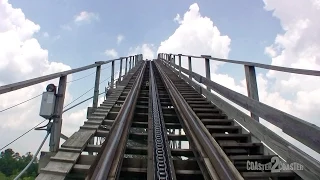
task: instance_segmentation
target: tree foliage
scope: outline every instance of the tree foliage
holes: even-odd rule
[[[11,180],[15,178],[27,165],[31,160],[34,156],[29,152],[24,155],[21,156],[18,152],[15,152],[11,149],[5,149],[7,150],[1,152],[0,155],[0,180]],[[21,179],[24,180],[33,180],[37,176],[38,162],[37,158],[34,162],[23,175]]]

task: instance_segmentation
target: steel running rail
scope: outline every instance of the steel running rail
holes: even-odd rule
[[[120,144],[119,142],[123,135],[127,135],[129,130],[130,125],[133,117],[136,101],[137,101],[142,82],[143,77],[146,66],[146,62],[141,66],[143,66],[138,76],[123,105],[118,115],[115,120],[114,124],[107,138],[108,138],[102,146],[103,151],[99,153],[95,160],[97,160],[91,167],[90,172],[86,179],[95,180],[106,180],[113,168],[118,168],[116,167],[112,167],[113,163],[113,159],[114,159],[117,151]],[[122,163],[118,163],[118,165]]]
[[[173,165],[171,165],[169,155],[167,143],[165,136],[166,136],[165,132],[166,132],[164,125],[164,121],[158,94],[157,85],[155,81],[155,78],[152,65],[152,63],[150,60],[150,73],[152,101],[152,111],[153,133],[153,150],[155,168],[154,175],[154,179],[163,180],[176,179],[175,175],[173,171],[172,173]]]
[[[216,172],[217,178],[223,180],[231,180],[242,179],[235,172],[228,164],[219,153],[208,137],[206,133],[202,130],[201,125],[197,122],[197,118],[192,111],[192,110],[187,103],[183,98],[173,83],[160,67],[157,64],[159,72],[160,73],[164,83],[167,88],[170,95],[171,96],[177,110],[182,117],[192,127],[191,131],[195,134],[196,138],[200,145],[204,150]]]

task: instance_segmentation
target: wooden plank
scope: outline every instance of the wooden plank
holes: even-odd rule
[[[174,91],[169,91],[169,93],[173,99],[178,110],[184,108],[189,109],[190,114],[187,113],[186,115],[182,114],[183,118],[186,123],[184,124],[190,124],[187,126],[191,126],[193,130],[189,131],[194,133],[196,139],[198,139],[200,146],[204,147],[205,146],[210,147],[210,148],[204,148],[206,156],[211,160],[208,161],[212,163],[209,164],[210,168],[210,177],[214,177],[218,174],[219,176],[223,175],[224,176],[228,176],[227,173],[234,177],[238,179],[243,179],[237,170],[218,144],[207,130],[201,121],[192,110],[192,109],[183,98],[181,94],[177,90],[173,82],[169,78],[166,74],[161,68],[158,68],[162,77],[168,80],[164,83],[168,89],[169,87]],[[214,164],[215,168],[221,168],[223,161],[228,172],[225,171],[223,172],[216,171],[211,168],[210,164]],[[218,161],[216,158],[220,156],[220,163],[214,163]],[[185,77],[185,75],[181,73],[181,77]],[[181,99],[176,97],[180,95]],[[159,67],[161,64],[156,63]],[[216,154],[216,157],[212,157]],[[175,73],[177,71],[172,71]],[[186,129],[190,129],[189,127]],[[204,157],[204,161],[206,161],[205,159]]]
[[[80,153],[68,152],[58,151],[58,152],[55,156],[51,157],[51,160],[56,161],[64,162],[75,163],[79,157],[80,155]]]
[[[207,99],[215,103],[216,106],[221,109],[231,118],[235,119],[253,134],[254,136],[262,141],[273,150],[280,156],[289,163],[297,162],[304,166],[304,171],[295,171],[299,176],[305,179],[315,179],[320,176],[320,163],[316,160],[293,145],[258,122],[253,119],[242,111],[231,105],[219,97],[217,95],[213,94],[189,79],[186,75],[182,75],[182,78],[198,90],[199,93],[205,95]],[[177,71],[172,71],[175,72],[177,75]]]
[[[82,150],[88,142],[91,137],[92,137],[95,132],[96,131],[89,130],[91,131],[80,131],[76,132],[66,141],[60,146],[62,147],[71,148],[80,149]]]
[[[227,114],[229,118],[234,118],[242,125],[249,130],[251,134],[262,141],[273,150],[283,158],[289,163],[296,162],[301,164],[305,167],[304,171],[296,171],[297,174],[303,178],[309,179],[313,179],[320,176],[320,166],[319,162],[314,159],[313,158],[282,138],[258,122],[253,119],[249,116],[233,106],[226,102],[222,99],[216,95],[211,93],[204,88],[200,87],[201,92],[211,101],[216,103],[214,104],[221,109]],[[191,82],[193,86],[200,86],[195,83]]]
[[[95,135],[99,137],[106,137],[108,135],[109,131],[99,130],[97,130]]]
[[[84,124],[84,125],[79,128],[82,129],[94,130],[98,129],[100,126],[101,125],[91,124]]]
[[[90,165],[76,164],[75,164],[72,171],[75,173],[86,173],[86,175],[89,171],[90,167]]]
[[[199,82],[209,86],[215,91],[226,98],[244,108],[254,113],[269,122],[283,130],[283,132],[291,136],[315,151],[320,153],[320,128],[313,124],[293,116],[274,108],[253,99],[247,97],[241,94],[231,90],[202,76],[193,72],[191,72],[184,68],[181,68],[184,73],[189,74]],[[197,84],[196,89],[202,88]],[[183,79],[189,79],[185,75]]]
[[[265,69],[274,70],[284,72],[299,74],[316,76],[320,76],[320,71],[315,70],[311,70],[301,69],[292,68],[277,66],[270,65],[258,63],[242,61],[227,59],[218,58],[210,57],[209,59],[217,61],[225,62],[229,63],[245,65],[257,67]],[[200,56],[183,55],[181,56],[196,58],[204,58]]]
[[[47,173],[42,173],[38,175],[35,180],[63,180],[65,179],[65,175],[59,175]]]
[[[80,164],[85,165],[89,165],[91,166],[96,158],[98,156],[92,155],[81,155],[77,163]]]
[[[85,121],[84,124],[88,124],[97,125],[101,125],[103,122],[103,120],[87,120],[89,121]]]
[[[60,151],[68,152],[81,153],[81,150],[79,149],[68,148],[60,147],[59,150]]]
[[[63,162],[50,161],[46,167],[40,170],[41,173],[49,173],[53,174],[64,175],[68,174],[71,170],[74,164],[73,163]]]

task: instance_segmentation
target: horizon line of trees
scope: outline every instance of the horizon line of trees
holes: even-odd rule
[[[0,153],[0,180],[13,180],[27,165],[31,160],[33,156],[30,151],[29,153],[28,151],[25,155],[20,155],[20,153],[16,152],[15,152],[10,148],[9,148],[1,152]],[[20,179],[23,180],[34,180],[36,177],[38,173],[37,174],[38,166],[38,159],[36,158],[34,162],[22,176]]]

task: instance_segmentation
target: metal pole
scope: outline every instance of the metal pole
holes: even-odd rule
[[[112,61],[112,65],[111,68],[112,66],[111,73],[111,88],[114,88],[114,71],[115,65],[115,61]]]
[[[55,104],[54,115],[53,124],[51,129],[51,133],[49,146],[50,148],[50,152],[57,152],[59,148],[60,144],[61,131],[62,121],[62,115],[64,102],[66,89],[67,80],[67,76],[64,76],[60,77],[59,83],[57,96]]]
[[[119,77],[119,81],[118,79],[119,83],[121,81],[122,71],[122,66],[123,60],[122,62],[123,58],[120,58],[120,66]]]
[[[188,56],[188,63],[189,71],[192,72],[192,67],[191,58],[192,57]],[[190,73],[189,77],[191,80],[192,77]]]

